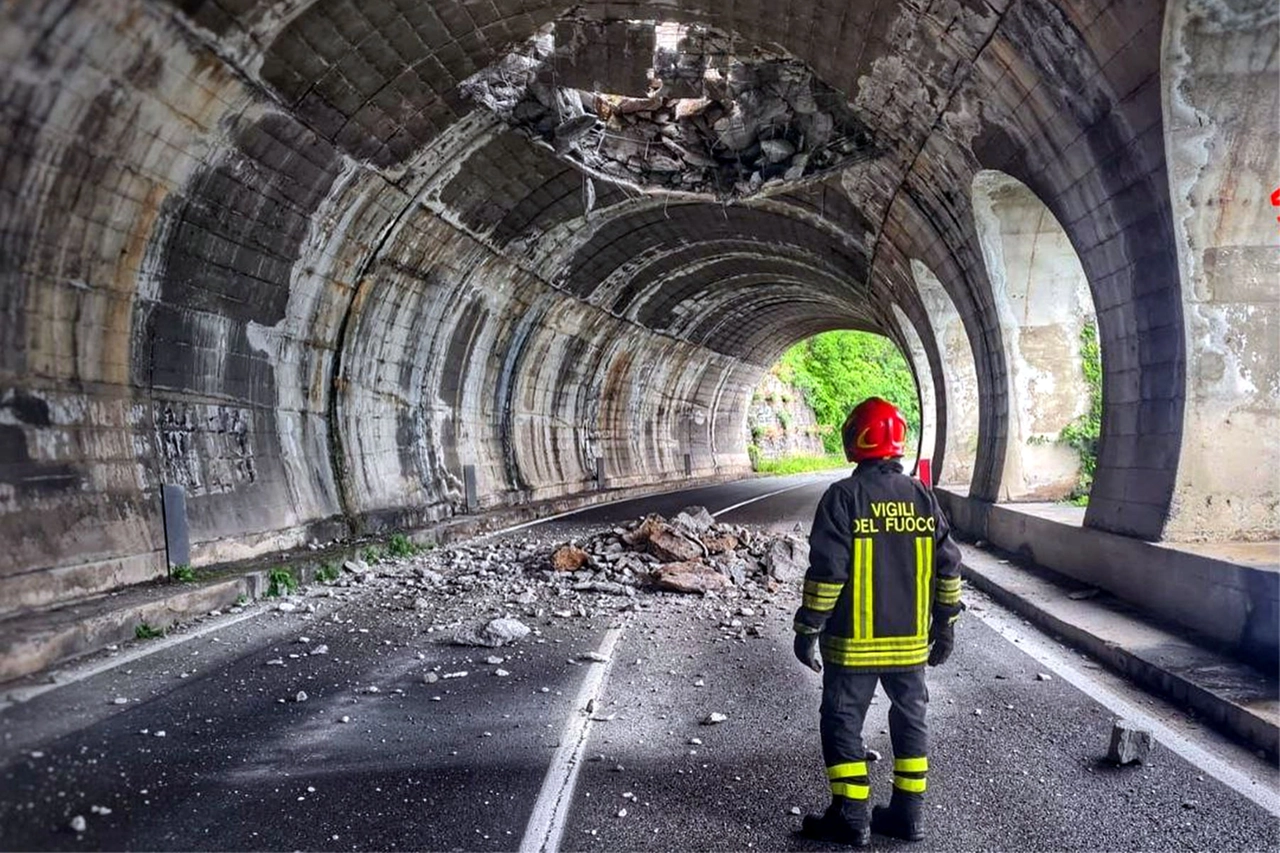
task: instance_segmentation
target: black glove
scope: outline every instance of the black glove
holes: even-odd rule
[[[796,657],[802,664],[816,672],[821,672],[822,664],[818,646],[819,638],[817,634],[807,634],[796,632],[794,640],[793,649]]]
[[[927,662],[929,666],[938,666],[946,662],[952,652],[954,645],[954,632],[953,625],[948,621],[941,619],[935,618],[930,633],[930,650]]]

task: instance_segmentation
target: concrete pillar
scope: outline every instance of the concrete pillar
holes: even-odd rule
[[[1280,445],[1273,439],[1280,431],[1280,233],[1279,210],[1268,198],[1280,179],[1276,129],[1280,124],[1280,29],[1275,2],[1212,2],[1177,0],[1167,8],[1163,44],[1163,116],[1172,209],[1184,303],[1186,346],[1186,399],[1182,419],[1183,442],[1172,509],[1164,536],[1172,540],[1267,539],[1280,537]],[[1153,427],[1159,427],[1164,412],[1152,411]]]
[[[943,469],[934,473],[937,483],[954,488],[967,489],[972,477],[978,444],[979,402],[977,374],[973,353],[960,316],[951,298],[933,272],[919,260],[911,259],[912,274],[929,319],[935,341],[941,355],[945,408],[947,415],[947,434],[939,439],[944,442]]]
[[[1063,428],[1089,410],[1089,391],[1083,377],[1080,336],[1083,327],[1096,319],[1086,276],[1065,232],[1047,207],[1022,182],[1000,172],[985,169],[975,176],[973,188],[975,223],[1000,322],[1009,370],[1010,404],[1009,432],[1000,495],[1002,500],[1056,500],[1067,496],[1078,484],[1079,456],[1056,440]]]
[[[901,334],[907,345],[904,354],[913,371],[917,387],[921,418],[920,436],[908,436],[908,457],[925,458],[936,460],[941,449],[937,433],[938,413],[934,377],[921,338],[912,322],[898,305],[894,304],[892,308]]]

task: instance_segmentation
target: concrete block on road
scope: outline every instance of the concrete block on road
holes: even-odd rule
[[[1125,765],[1136,762],[1141,763],[1145,761],[1151,749],[1151,736],[1150,732],[1137,726],[1129,721],[1121,719],[1116,721],[1113,727],[1108,754],[1108,759],[1119,765]]]

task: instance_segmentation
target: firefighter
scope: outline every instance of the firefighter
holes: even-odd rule
[[[818,506],[810,536],[810,565],[804,581],[803,603],[796,614],[794,652],[801,663],[824,674],[819,733],[833,800],[824,814],[805,817],[801,833],[809,838],[866,847],[871,832],[911,841],[923,839],[922,807],[928,769],[926,711],[928,699],[924,667],[944,664],[954,645],[953,624],[961,612],[960,554],[932,492],[921,482],[904,474],[901,462],[907,429],[902,413],[890,403],[874,396],[855,407],[841,429],[846,458],[858,464],[851,476],[830,486]],[[868,813],[870,787],[861,729],[878,681],[891,701],[889,720],[894,762],[891,802]]]

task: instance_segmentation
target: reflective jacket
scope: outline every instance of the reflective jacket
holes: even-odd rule
[[[819,503],[810,536],[810,565],[805,577],[803,604],[795,616],[795,631],[808,634],[819,633],[823,663],[857,670],[900,671],[923,667],[928,657],[931,620],[954,621],[960,611],[960,550],[950,536],[949,527],[931,491],[920,482],[904,474],[898,461],[876,460],[859,465],[850,477],[832,484]]]

